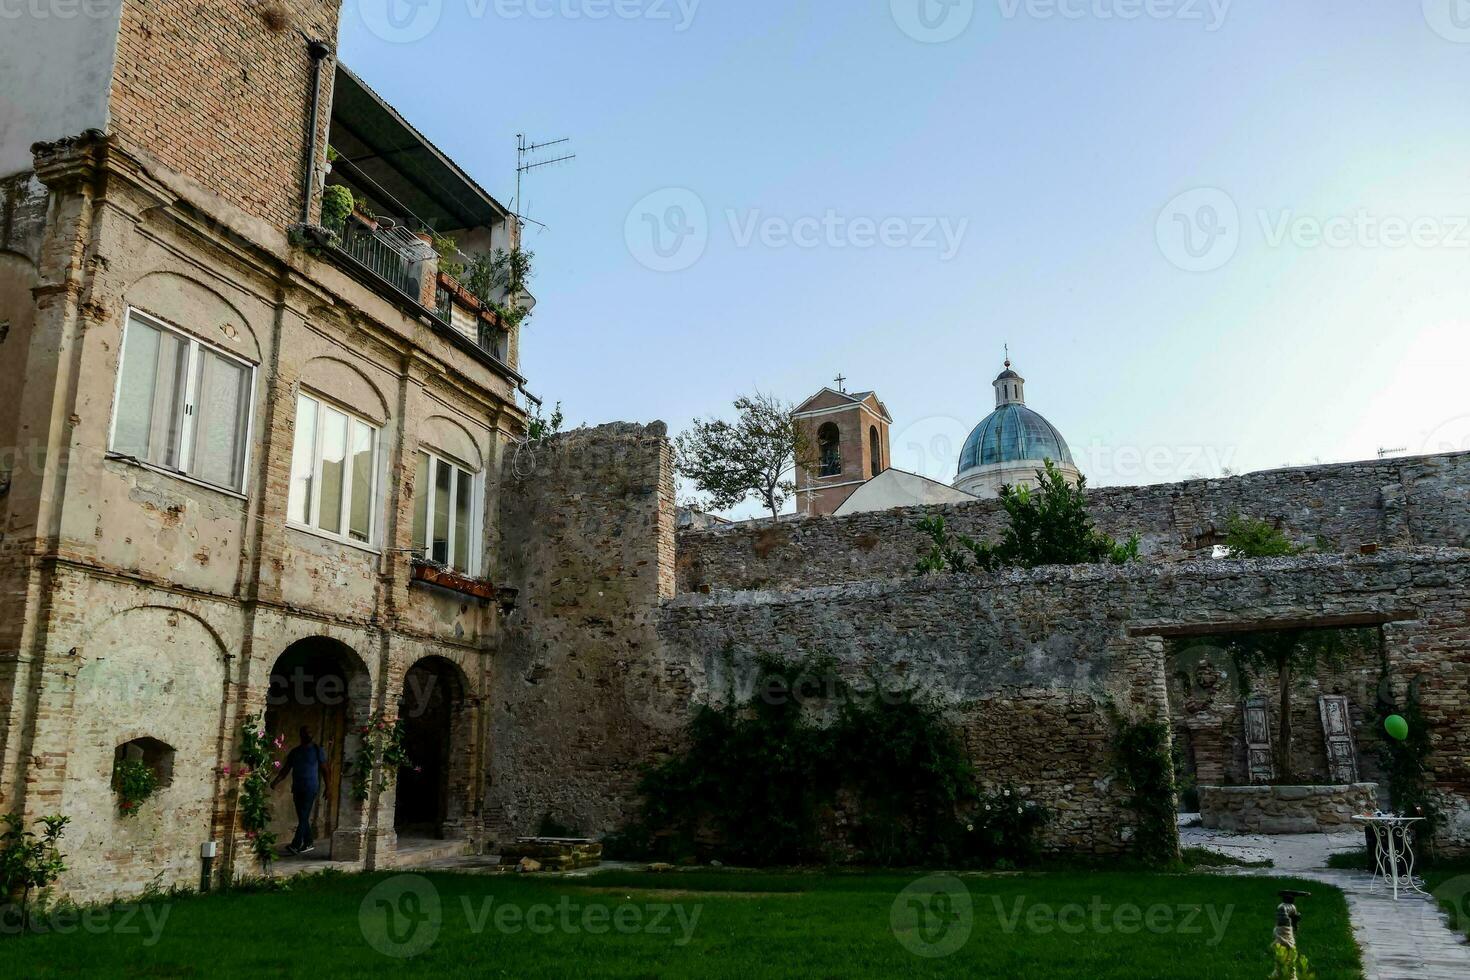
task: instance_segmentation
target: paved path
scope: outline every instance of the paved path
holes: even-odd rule
[[[1338,887],[1346,896],[1356,939],[1361,949],[1365,980],[1470,980],[1470,945],[1448,925],[1447,917],[1430,898],[1401,892],[1396,903],[1385,885],[1373,886],[1372,876],[1365,872],[1326,869],[1326,857],[1333,852],[1362,849],[1364,841],[1362,833],[1270,836],[1230,834],[1194,827],[1181,829],[1181,842],[1186,846],[1200,846],[1244,860],[1272,859],[1273,868],[1235,869],[1238,873],[1266,875],[1285,873]],[[1307,916],[1306,935],[1310,936],[1310,902],[1302,906]]]

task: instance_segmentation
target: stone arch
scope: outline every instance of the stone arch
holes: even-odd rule
[[[362,369],[346,360],[333,356],[323,355],[310,359],[303,368],[300,381],[303,388],[329,398],[380,427],[390,418],[389,401],[380,386],[369,377]]]
[[[442,454],[469,467],[472,472],[481,472],[484,468],[483,454],[475,437],[464,424],[445,415],[437,414],[427,417],[420,427],[419,438],[421,448],[433,451],[437,454]]]
[[[469,835],[465,817],[472,811],[473,773],[477,764],[475,709],[470,678],[457,662],[441,655],[427,655],[416,660],[405,672],[399,694],[398,714],[410,763],[399,770],[394,805],[394,829],[400,838],[460,839]]]
[[[66,836],[69,872],[78,878],[100,877],[115,881],[118,889],[140,888],[159,876],[164,883],[190,883],[198,877],[198,845],[210,838],[217,779],[218,739],[227,681],[227,648],[205,620],[185,610],[161,605],[141,605],[104,617],[75,650],[78,659],[61,810],[74,818]],[[121,816],[113,789],[113,771],[119,747],[146,738],[173,748],[168,781],[132,816]]]
[[[232,351],[259,365],[263,357],[258,336],[238,307],[213,287],[191,276],[168,270],[157,270],[146,274],[133,282],[126,290],[125,297],[127,305],[172,324],[211,343]]]
[[[375,702],[372,674],[365,660],[345,641],[320,634],[298,638],[283,649],[273,662],[266,690],[264,720],[266,733],[282,741],[279,757],[284,764],[301,741],[303,728],[325,752],[327,780],[312,797],[311,823],[316,850],[312,856],[351,860],[359,857],[365,826],[365,801],[357,799],[353,789],[358,738],[353,734],[371,721]],[[272,792],[272,829],[283,847],[292,841],[298,824],[293,795],[299,786],[294,776]]]

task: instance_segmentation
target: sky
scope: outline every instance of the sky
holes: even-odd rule
[[[1093,486],[1151,483],[1304,464],[1470,448],[1470,101],[1470,5],[1453,0],[345,0],[340,57],[502,202],[515,196],[516,133],[541,141],[569,137],[576,160],[537,170],[525,180],[526,246],[535,252],[536,311],[522,334],[521,369],[532,392],[563,407],[570,425],[663,419],[676,434],[697,417],[733,416],[732,400],[757,388],[797,403],[843,374],[850,390],[876,390],[892,413],[892,464],[950,482],[964,437],[994,406],[992,386],[1008,344],[1031,405],[1058,427]]]

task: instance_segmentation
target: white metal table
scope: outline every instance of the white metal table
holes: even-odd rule
[[[1412,843],[1412,825],[1425,819],[1421,817],[1407,817],[1380,813],[1372,815],[1353,816],[1352,820],[1366,825],[1372,829],[1375,841],[1373,889],[1377,888],[1380,878],[1392,891],[1394,900],[1398,900],[1400,888],[1423,895],[1427,895],[1414,878],[1413,867],[1415,858]]]

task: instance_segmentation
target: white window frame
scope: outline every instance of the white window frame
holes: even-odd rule
[[[472,552],[466,565],[466,575],[473,578],[480,577],[484,551],[482,519],[485,479],[483,470],[477,472],[465,464],[421,446],[416,454],[429,459],[428,477],[425,488],[415,488],[426,495],[425,510],[424,540],[413,542],[413,547],[427,561],[432,561],[433,539],[436,512],[435,505],[435,465],[447,465],[454,471],[469,473],[471,480],[470,525],[468,531]],[[456,475],[451,481],[449,500],[448,545],[445,566],[453,569],[458,550],[454,529],[454,522],[461,482]],[[418,466],[415,458],[415,472]]]
[[[300,397],[316,402],[317,412],[312,454],[310,523],[304,524],[295,520],[288,510],[286,526],[357,548],[376,551],[379,534],[378,515],[382,482],[379,472],[383,428],[339,403],[304,387],[298,390],[295,402],[298,406]],[[339,516],[339,533],[320,527],[320,514],[322,499],[321,487],[323,461],[321,448],[324,435],[323,412],[325,406],[347,417],[341,508]],[[370,490],[368,540],[364,541],[351,537],[350,520],[353,480],[353,469],[351,465],[351,446],[352,424],[354,420],[366,426],[372,434],[371,485]],[[294,445],[290,471],[295,469]],[[289,506],[289,486],[287,500]]]
[[[218,346],[199,339],[188,332],[157,317],[130,307],[126,311],[123,341],[119,354],[115,375],[113,407],[108,436],[108,454],[115,458],[126,459],[144,467],[199,485],[242,497],[248,496],[254,423],[256,364]],[[174,336],[189,346],[184,375],[183,415],[180,425],[177,467],[150,461],[114,449],[120,408],[123,372],[130,333],[128,327],[135,320],[157,330]],[[193,461],[194,441],[198,412],[197,376],[203,350],[245,367],[247,374],[247,391],[239,485],[233,487],[214,483],[191,474],[189,469]]]

